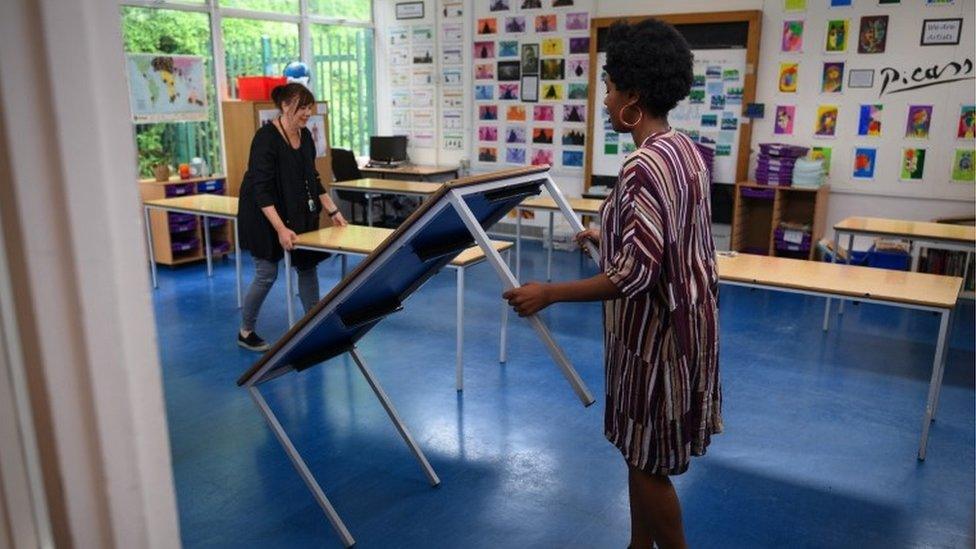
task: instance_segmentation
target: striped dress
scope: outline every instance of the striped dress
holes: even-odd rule
[[[721,432],[721,390],[718,368],[718,281],[710,223],[709,173],[695,144],[685,134],[671,130],[653,134],[625,160],[618,182],[602,206],[601,268],[622,293],[620,298],[604,302],[606,399],[605,434],[631,465],[652,474],[675,475],[686,472],[692,455],[704,455],[712,434]]]

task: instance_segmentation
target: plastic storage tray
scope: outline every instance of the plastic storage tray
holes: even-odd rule
[[[223,193],[224,189],[224,184],[223,180],[216,179],[214,180],[203,181],[196,184],[197,192],[202,193],[214,194],[215,193]]]
[[[180,184],[166,185],[165,190],[165,194],[167,198],[187,195],[191,193],[193,189],[193,183],[188,183],[186,184]]]

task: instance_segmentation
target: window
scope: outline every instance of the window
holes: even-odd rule
[[[255,76],[280,76],[287,63],[300,60],[299,32],[298,25],[291,23],[246,19],[237,19],[225,18],[222,22],[226,74],[228,81],[227,91],[231,97],[237,98],[237,77],[242,75]]]
[[[313,92],[317,99],[328,100],[330,107],[330,142],[333,147],[348,149],[359,155],[367,154],[369,137],[375,130],[375,122],[373,70],[373,34],[371,29],[312,24],[312,71]]]
[[[309,12],[315,15],[333,18],[340,18],[359,21],[371,21],[371,16],[372,4],[370,0],[308,0]]]
[[[291,14],[297,15],[299,12],[299,0],[220,0],[220,4],[221,8],[236,8],[257,11]]]
[[[138,166],[140,177],[151,177],[153,164],[167,163],[173,166],[189,162],[194,157],[202,157],[215,173],[222,170],[220,135],[217,114],[218,103],[214,81],[213,59],[209,17],[206,13],[197,13],[174,10],[122,6],[121,11],[123,43],[126,53],[163,53],[197,55],[205,58],[207,75],[210,80],[207,90],[209,118],[206,122],[182,122],[143,124],[135,124],[135,133],[138,155]]]

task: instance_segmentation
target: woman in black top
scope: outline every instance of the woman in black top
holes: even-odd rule
[[[347,223],[331,198],[324,190],[315,167],[316,148],[310,131],[305,127],[314,107],[314,97],[308,89],[296,82],[274,88],[271,98],[281,112],[277,118],[261,127],[252,140],[248,165],[240,191],[239,216],[239,234],[242,248],[250,251],[255,263],[256,275],[246,293],[242,309],[242,325],[238,334],[238,345],[251,350],[262,351],[269,349],[267,343],[253,331],[260,307],[277,277],[277,263],[283,256],[283,250],[292,250],[298,234],[318,229],[320,212],[325,209],[334,225],[343,226]],[[306,313],[319,300],[319,293],[316,266],[327,254],[297,250],[292,252],[292,262],[298,272],[300,298]]]

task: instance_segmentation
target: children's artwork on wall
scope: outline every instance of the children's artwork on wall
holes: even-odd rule
[[[825,174],[829,176],[832,157],[832,148],[830,147],[816,146],[811,148],[810,157],[815,160],[822,160],[825,172]]]
[[[478,19],[476,27],[478,35],[486,35],[497,34],[497,18],[482,18]]]
[[[865,104],[860,106],[858,129],[858,136],[881,137],[883,104]]]
[[[887,35],[888,21],[889,17],[886,15],[878,15],[876,16],[862,16],[860,22],[860,29],[858,37],[858,54],[876,54],[885,52]]]
[[[563,122],[586,123],[586,105],[574,104],[569,104],[567,105],[563,105]]]
[[[479,140],[482,141],[493,142],[497,141],[498,135],[497,131],[497,127],[493,126],[480,126],[478,132]]]
[[[526,158],[526,152],[524,148],[519,147],[515,148],[506,148],[506,162],[516,164],[525,164]]]
[[[726,106],[726,97],[723,95],[710,95],[710,103],[709,110],[724,110]]]
[[[877,154],[877,148],[857,147],[854,150],[854,165],[852,177],[858,179],[874,179]]]
[[[433,69],[429,67],[414,68],[412,81],[414,85],[430,85],[434,84]],[[459,70],[456,74],[460,75]]]
[[[505,143],[526,143],[526,128],[523,126],[509,126],[505,132]]]
[[[572,7],[574,4],[574,0],[552,0],[552,8],[567,7]]]
[[[443,140],[443,148],[446,150],[459,151],[464,150],[464,139],[463,135],[459,134],[445,134]]]
[[[525,32],[525,17],[521,16],[516,16],[512,17],[506,17],[504,28],[506,33],[516,34]]]
[[[533,128],[532,137],[532,143],[537,144],[553,144],[553,128]]]
[[[442,64],[447,65],[459,65],[463,63],[463,56],[460,47],[455,48],[445,48],[442,52]]]
[[[494,80],[495,76],[495,67],[494,63],[484,63],[480,64],[475,64],[475,80]]]
[[[434,58],[433,49],[433,45],[413,45],[412,50],[412,56],[413,64],[433,64]]]
[[[589,37],[574,37],[569,39],[569,54],[584,54],[589,52]]]
[[[483,162],[497,162],[497,149],[494,147],[479,147],[478,161]]]
[[[474,43],[473,55],[475,59],[491,59],[495,58],[495,41],[480,41]]]
[[[976,138],[976,105],[963,105],[961,106],[956,138],[961,139],[972,139]]]
[[[583,129],[573,128],[567,128],[563,130],[562,139],[562,145],[579,146],[585,146],[585,134]]]
[[[798,76],[799,64],[794,62],[780,62],[778,87],[780,92],[787,93],[794,93],[797,91],[798,81]]]
[[[494,100],[494,85],[474,85],[475,100]]]
[[[718,114],[702,114],[700,121],[700,126],[705,127],[718,127]]]
[[[820,105],[817,109],[814,131],[815,137],[826,138],[830,138],[835,137],[839,110],[837,105]]]
[[[792,135],[795,117],[795,106],[791,105],[781,105],[776,108],[774,127],[774,134],[779,135]]]
[[[448,3],[443,6],[442,13],[443,17],[449,19],[457,19],[463,16],[463,3]]]
[[[588,30],[588,13],[568,13],[565,17],[565,26],[566,30]]]
[[[542,149],[536,148],[532,150],[531,165],[553,165],[553,151],[550,149]]]
[[[844,62],[823,62],[822,87],[821,91],[824,93],[838,93],[842,92],[843,84]]]
[[[512,105],[507,107],[506,114],[506,120],[511,121],[526,121],[526,110],[524,106],[520,105]]]
[[[510,10],[509,0],[490,0],[489,9],[491,11],[506,11]]]
[[[583,151],[573,150],[564,150],[562,153],[562,164],[566,167],[583,167]]]
[[[542,56],[559,56],[563,55],[564,50],[562,38],[547,38],[542,40]]]
[[[976,153],[976,149],[971,148],[967,149],[955,149],[951,177],[952,181],[961,182],[967,182],[971,183],[976,182]]]
[[[557,32],[557,17],[553,13],[548,15],[539,15],[535,17],[535,31],[538,33],[553,32]]]
[[[463,128],[463,113],[460,111],[447,111],[443,113],[443,128],[447,130],[452,130],[461,131]]]
[[[521,47],[522,74],[539,74],[539,64],[540,66],[539,44],[523,44]]]
[[[849,20],[846,19],[828,20],[825,44],[825,51],[829,53],[838,53],[846,51],[847,47],[849,28]]]
[[[414,88],[411,99],[411,105],[415,108],[422,108],[433,107],[433,89],[418,89]]]
[[[538,93],[539,89],[539,77],[536,75],[527,75],[523,74],[521,81],[521,101],[526,102],[537,102],[539,99]]]
[[[806,0],[784,0],[784,11],[790,12],[801,11],[806,11]]]
[[[497,65],[497,73],[499,81],[519,81],[521,77],[520,70],[521,62],[516,60],[514,61],[499,61]]]
[[[781,41],[781,51],[785,53],[791,53],[802,52],[804,20],[784,20]]]
[[[542,84],[541,100],[546,101],[561,101],[564,99],[563,86],[562,84]]]
[[[498,85],[499,91],[499,100],[516,101],[520,99],[519,90],[519,83],[501,83]]]
[[[542,9],[542,4],[541,0],[522,0],[520,7],[520,9],[524,10],[535,9]]]
[[[433,27],[426,25],[421,26],[414,26],[412,29],[412,44],[433,44],[434,32]]]
[[[533,121],[554,121],[554,107],[546,105],[537,105],[533,107]]]
[[[495,105],[479,105],[478,109],[479,113],[479,120],[498,120],[498,107]]]
[[[588,74],[588,59],[582,58],[570,58],[567,73],[569,78],[585,78]]]
[[[511,41],[498,41],[498,58],[519,58],[519,46],[518,41],[513,40]]]
[[[902,151],[900,175],[900,179],[906,181],[915,181],[923,179],[926,154],[926,150],[918,148],[906,148]]]
[[[458,43],[462,42],[464,37],[462,24],[458,23],[444,23],[442,26],[442,35],[444,43]]]
[[[406,28],[398,27],[390,30],[390,36],[389,45],[401,45],[409,43],[409,30]]]
[[[689,93],[688,99],[690,104],[704,104],[705,100],[706,93],[704,89],[692,89]]]
[[[854,0],[830,0],[829,6],[833,8],[840,7],[851,7]]]
[[[563,80],[565,77],[565,60],[561,58],[556,58],[554,59],[542,59],[541,64],[541,80]]]
[[[905,138],[917,138],[924,139],[928,138],[933,109],[932,105],[909,105],[906,126]]]
[[[588,83],[569,83],[568,86],[567,99],[572,100],[585,100],[588,96]]]
[[[464,104],[463,92],[460,90],[445,90],[442,96],[442,108],[447,109],[463,108]]]

